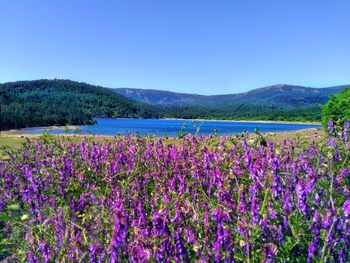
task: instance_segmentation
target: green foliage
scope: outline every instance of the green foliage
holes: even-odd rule
[[[39,80],[35,81],[25,81],[1,84],[0,85],[1,119],[1,130],[16,128],[39,126],[65,125],[70,124],[74,125],[93,124],[94,122],[93,117],[105,117],[116,118],[120,117],[135,118],[159,118],[159,112],[156,107],[137,102],[132,101],[122,96],[117,94],[112,90],[96,86],[65,80]]]
[[[185,137],[188,133],[185,133],[185,129],[187,128],[187,124],[185,123],[183,123],[180,130],[178,132],[178,138],[180,139]]]
[[[240,104],[238,105],[209,107],[193,106],[187,106],[168,108],[165,111],[165,117],[173,118],[196,119],[212,119],[235,120],[260,120],[283,121],[301,121],[299,122],[311,121],[316,122],[321,121],[321,106],[308,107],[293,109],[280,109],[275,106],[264,106],[249,104]]]
[[[332,96],[328,102],[324,105],[322,112],[322,122],[325,128],[327,128],[327,124],[329,120],[333,120],[334,124],[339,127],[343,127],[343,126],[345,122],[346,121],[350,119],[350,88],[347,88],[341,92]]]

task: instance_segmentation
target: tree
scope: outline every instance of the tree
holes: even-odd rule
[[[343,127],[344,123],[349,120],[350,120],[350,87],[341,92],[332,96],[331,97],[329,101],[324,105],[322,112],[322,122],[325,128],[326,127],[329,120],[332,120],[336,126],[341,127]]]

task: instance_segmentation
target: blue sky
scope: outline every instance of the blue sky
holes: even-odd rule
[[[148,88],[204,94],[236,93],[263,86],[281,83],[320,87],[350,83],[350,0],[328,0],[227,0],[197,0],[156,1],[148,0],[103,1],[73,0],[30,0],[0,0],[0,82],[57,77],[70,79],[110,87]]]

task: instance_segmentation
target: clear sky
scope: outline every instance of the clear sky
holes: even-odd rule
[[[115,88],[119,87],[148,88],[204,94],[236,93],[263,86],[283,83],[319,87],[346,84],[350,84],[350,0],[202,0],[133,0],[115,1],[97,0],[93,1],[83,0],[0,0],[0,82],[46,78],[65,78]]]

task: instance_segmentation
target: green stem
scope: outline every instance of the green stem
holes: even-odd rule
[[[324,261],[325,255],[325,254],[327,246],[327,241],[329,238],[334,226],[334,222],[333,222],[327,234],[327,236],[322,250],[322,254],[320,262],[326,262]]]
[[[335,209],[334,205],[333,196],[333,191],[334,177],[333,173],[331,173],[332,177],[331,175],[331,180],[330,193],[330,197],[333,210],[334,209]]]
[[[269,191],[269,190],[268,188],[265,192],[263,203],[260,211],[260,212],[261,217],[263,213],[267,204],[267,199]]]

